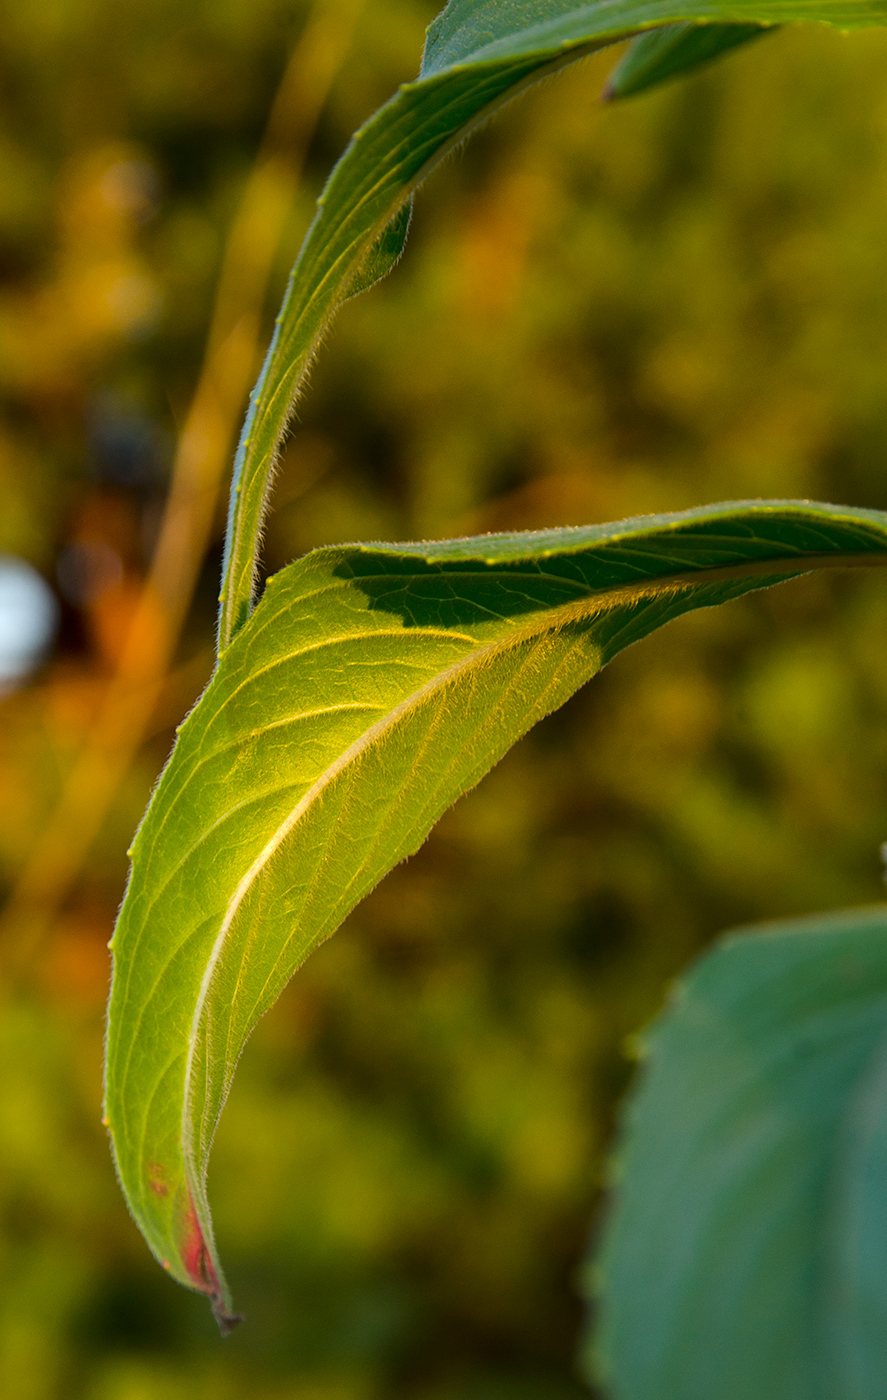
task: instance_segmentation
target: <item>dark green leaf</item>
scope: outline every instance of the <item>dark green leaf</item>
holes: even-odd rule
[[[419,79],[405,85],[357,132],[329,179],[291,277],[274,338],[252,400],[237,455],[229,515],[219,626],[219,649],[223,651],[251,611],[258,546],[268,489],[292,407],[316,348],[338,306],[363,282],[368,256],[405,201],[441,159],[495,109],[533,81],[593,51],[645,29],[688,19],[746,25],[818,20],[848,29],[887,22],[887,0],[684,0],[597,0],[579,5],[573,0],[453,0],[431,26]]]
[[[599,1330],[586,1349],[585,1368],[601,1372],[613,1400],[882,1400],[887,1391],[887,923],[887,906],[775,924],[729,937],[698,964],[647,1037],[645,1064],[628,1108],[617,1161],[614,1201],[599,1257],[588,1278],[589,1291],[599,1299]]]
[[[604,89],[604,97],[608,100],[632,96],[686,73],[736,48],[776,30],[778,26],[764,26],[756,24],[735,24],[731,25],[682,23],[662,27],[637,36],[611,74]]]
[[[408,234],[412,211],[411,199],[400,208],[391,222],[382,232],[370,251],[366,260],[348,287],[347,294],[349,298],[372,288],[389,273],[403,254]]]

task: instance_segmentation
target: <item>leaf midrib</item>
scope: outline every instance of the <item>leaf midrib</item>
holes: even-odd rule
[[[350,745],[338,759],[319,776],[295,806],[287,821],[291,821],[301,804],[318,792],[343,768],[349,757],[363,751],[377,730],[380,734],[423,695],[472,662],[495,651],[514,645],[545,630],[545,618],[553,622],[566,623],[574,618],[591,616],[646,597],[654,597],[685,588],[755,576],[767,577],[775,574],[794,575],[820,568],[865,567],[887,567],[887,555],[874,551],[846,554],[810,555],[770,560],[757,560],[716,569],[687,570],[646,580],[605,586],[570,603],[561,604],[557,608],[534,613],[534,623],[514,630],[505,638],[499,638],[477,645],[474,639],[464,634],[437,629],[426,629],[436,636],[475,644],[475,649],[466,657],[461,658],[401,701]],[[226,812],[189,849],[165,879],[140,921],[141,927],[136,939],[136,948],[159,896],[197,848],[218,825],[230,815],[235,808]],[[324,639],[320,645],[329,645],[343,641],[402,635],[402,629],[378,632],[345,634],[341,637]],[[278,843],[274,834],[238,885],[238,891],[253,870],[261,871]],[[262,674],[318,647],[313,645],[275,660],[262,670]],[[561,585],[582,586],[578,581],[558,575],[549,575],[540,571],[532,574],[533,578],[546,577]],[[205,763],[218,756],[230,744],[199,757],[189,773],[189,778]],[[251,673],[226,697],[217,714],[259,673]],[[494,577],[494,568],[484,571],[459,572],[458,578],[480,576],[489,579]],[[399,583],[409,579],[425,579],[425,575],[414,574],[401,576],[385,575],[365,576],[375,578],[397,578]],[[298,714],[254,732],[260,734],[273,727],[303,719],[305,714]],[[164,815],[164,824],[175,806],[174,802]],[[505,577],[512,579],[516,576],[510,571]],[[123,1077],[128,1073],[129,1056]],[[135,1041],[134,1036],[130,1046],[130,1055]],[[354,583],[359,586],[361,579],[355,579]],[[442,569],[440,578],[447,576]],[[501,617],[506,625],[509,618]]]
[[[682,570],[678,573],[611,585],[585,594],[582,598],[534,613],[525,625],[477,646],[404,698],[356,739],[313,783],[250,866],[230,901],[204,975],[188,1041],[183,1112],[183,1148],[189,1164],[193,1164],[193,1143],[188,1117],[193,1097],[193,1065],[207,997],[228,934],[245,895],[277,849],[313,805],[314,801],[346,767],[424,698],[482,664],[486,659],[578,618],[587,619],[641,599],[743,577],[791,576],[821,567],[884,567],[887,563],[887,553],[862,551],[842,554],[802,555],[750,561],[714,569]],[[545,574],[554,582],[577,586],[578,580]],[[405,576],[380,575],[371,577],[414,580],[428,576],[414,574]],[[469,573],[490,579],[496,571],[488,567]],[[456,640],[456,634],[434,628],[435,634]],[[353,640],[380,634],[348,634]],[[516,575],[509,570],[504,575],[512,581]],[[128,1062],[135,1044],[131,1041]],[[352,580],[359,587],[361,579]]]
[[[369,638],[402,636],[402,629],[393,629],[369,633],[350,633],[325,638],[321,641],[275,658],[265,666],[251,669],[233,690],[229,691],[204,724],[214,723],[244,688],[279,667],[291,663],[299,657],[348,641],[365,641]],[[197,752],[190,767],[179,778],[179,791],[174,794],[156,831],[152,832],[152,841],[156,842],[175,809],[177,800],[181,797],[192,778],[204,764],[212,761],[239,744],[248,736],[244,733],[206,752]],[[275,728],[321,715],[352,709],[371,709],[380,707],[355,703],[342,703],[311,710],[300,711],[282,720],[272,721],[253,730],[248,737],[257,738]],[[203,833],[167,875],[145,911],[145,920],[149,915],[168,883],[191,853],[196,849],[207,833]],[[433,628],[422,628],[423,635],[471,642],[475,640],[466,635]],[[234,807],[220,817],[211,830],[226,816],[238,808]]]
[[[475,648],[468,656],[460,658],[407,696],[359,736],[311,785],[268,841],[242,877],[230,899],[202,978],[188,1039],[183,1108],[183,1146],[185,1159],[193,1165],[193,1140],[190,1126],[194,1061],[200,1039],[205,1006],[231,928],[246,895],[278,849],[333,781],[403,717],[429,696],[480,665],[493,654],[506,651],[553,628],[560,628],[572,620],[589,619],[620,604],[690,587],[739,578],[803,572],[820,567],[857,567],[861,565],[887,566],[887,554],[862,552],[753,561],[717,569],[687,571],[627,585],[619,584],[587,594],[584,598],[535,614],[532,622]]]
[[[436,691],[443,689],[455,679],[480,666],[494,653],[500,654],[577,617],[596,614],[596,595],[537,614],[532,625],[516,629],[506,638],[497,638],[478,647],[467,656],[453,663],[407,696],[370,727],[327,767],[280,825],[238,884],[230,900],[201,981],[189,1036],[185,1075],[182,1128],[183,1156],[188,1164],[193,1164],[193,1140],[190,1125],[194,1060],[200,1037],[205,1005],[226,940],[244,898],[268,862],[318,798],[343,771],[369,749],[373,742],[395,726],[399,720]]]

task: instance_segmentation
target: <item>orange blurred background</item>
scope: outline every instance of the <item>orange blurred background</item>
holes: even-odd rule
[[[882,898],[887,594],[879,578],[809,579],[680,621],[624,656],[512,752],[306,966],[251,1041],[221,1130],[211,1177],[220,1246],[247,1323],[222,1343],[204,1303],[163,1278],[124,1211],[100,1121],[102,1024],[109,969],[106,947],[126,878],[126,850],[179,722],[210,674],[227,475],[236,432],[288,271],[324,176],[356,125],[417,69],[429,7],[418,0],[131,0],[56,0],[10,14],[0,44],[0,913],[0,1392],[12,1400],[235,1400],[565,1400],[585,1393],[574,1372],[577,1267],[599,1198],[616,1099],[631,1074],[631,1034],[657,1009],[669,980],[719,931],[738,922]],[[286,452],[264,547],[268,572],[315,545],[593,522],[725,498],[807,496],[885,508],[887,35],[788,29],[684,83],[610,109],[597,100],[613,54],[585,62],[511,106],[420,193],[406,258],[386,283],[344,309],[320,360]]]

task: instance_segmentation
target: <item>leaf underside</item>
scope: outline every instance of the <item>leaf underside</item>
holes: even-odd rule
[[[634,39],[608,79],[603,96],[608,100],[636,95],[708,63],[734,49],[776,31],[778,26],[763,26],[759,24],[706,24],[679,23],[658,28],[639,35]]]
[[[755,502],[724,505],[610,525],[409,545],[358,545],[318,550],[271,579],[255,612],[226,651],[205,694],[184,725],[133,846],[131,879],[112,944],[114,964],[107,1047],[106,1108],[120,1179],[136,1220],[156,1255],[178,1280],[209,1295],[223,1328],[234,1318],[214,1246],[205,1186],[210,1143],[245,1039],[297,967],[393,865],[416,850],[439,815],[483,775],[536,720],[558,706],[623,648],[679,615],[824,565],[887,564],[887,514],[807,503]]]
[[[770,925],[726,939],[693,970],[647,1037],[645,1065],[627,1109],[604,1240],[585,1282],[590,1296],[599,1298],[597,1335],[585,1345],[585,1370],[602,1378],[614,1400],[883,1400],[887,1387],[887,1201],[882,1187],[887,1176],[887,905]]]

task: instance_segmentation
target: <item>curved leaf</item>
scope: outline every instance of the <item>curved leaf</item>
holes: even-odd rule
[[[600,1297],[599,1337],[586,1348],[585,1368],[599,1371],[616,1400],[883,1400],[887,1370],[887,948],[887,905],[776,924],[732,936],[699,962],[647,1037],[647,1062],[626,1114],[613,1209],[588,1289]]]
[[[106,1109],[122,1186],[150,1246],[176,1279],[210,1295],[223,1327],[232,1321],[231,1306],[215,1253],[204,1184],[211,1141],[244,1041],[296,968],[393,865],[417,849],[440,813],[481,777],[535,721],[559,705],[620,650],[685,611],[717,603],[814,567],[887,563],[887,514],[806,503],[756,502],[725,505],[609,525],[409,545],[359,545],[318,550],[271,579],[256,611],[223,657],[208,689],[184,725],[133,847],[131,880],[112,943],[114,966],[107,1041]]]
[[[431,26],[419,79],[407,84],[358,131],[329,178],[290,279],[274,337],[251,401],[236,460],[229,512],[219,623],[219,649],[222,653],[251,611],[259,536],[274,463],[297,394],[319,342],[338,306],[362,284],[368,259],[402,205],[435,165],[489,113],[531,82],[595,50],[645,29],[682,20],[749,24],[820,20],[845,29],[887,23],[887,0],[646,0],[452,0]],[[394,229],[395,252],[402,231]],[[379,267],[391,265],[383,253]]]
[[[666,26],[638,35],[608,78],[603,94],[605,101],[633,96],[686,73],[719,57],[736,48],[777,30],[779,26],[765,26],[757,24],[701,24],[682,23]]]

